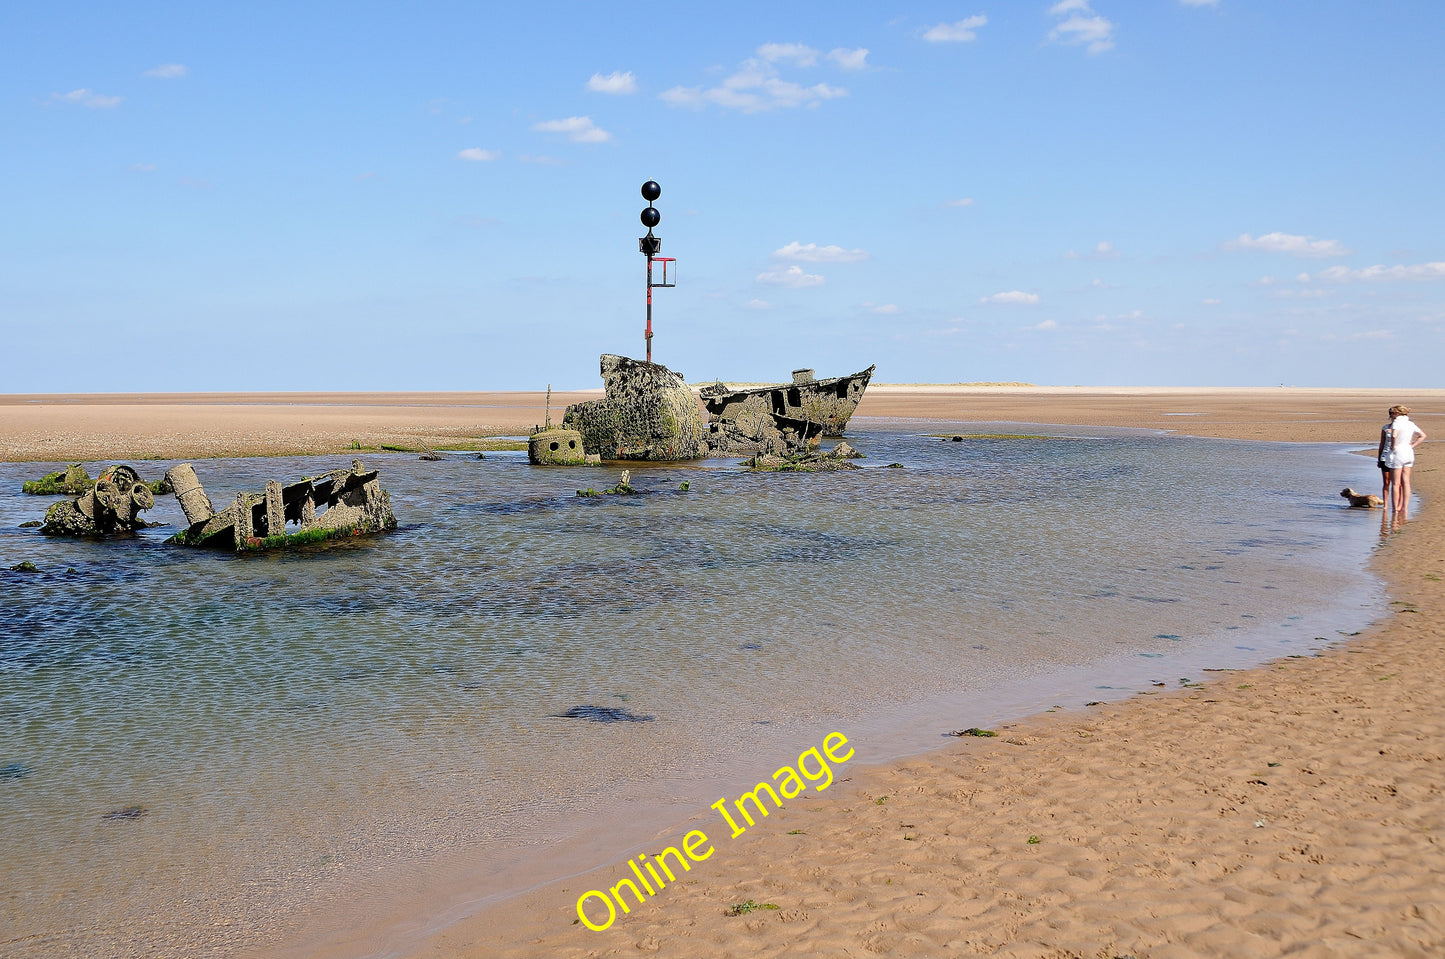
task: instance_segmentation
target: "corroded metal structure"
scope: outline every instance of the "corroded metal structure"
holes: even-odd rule
[[[335,470],[287,485],[275,480],[267,481],[264,492],[239,492],[232,504],[217,512],[190,464],[179,464],[165,474],[186,516],[189,527],[168,541],[181,545],[232,548],[238,551],[278,547],[301,542],[395,530],[397,523],[391,508],[389,493],[380,487],[378,470],[369,471],[356,459],[350,469]],[[287,531],[287,523],[295,523],[296,529]]]
[[[863,395],[876,367],[871,367],[852,375],[816,380],[812,369],[794,370],[792,383],[736,390],[718,382],[699,392],[710,418],[708,441],[714,451],[726,453],[765,453],[779,455],[817,436],[841,436]]]
[[[695,396],[682,376],[661,365],[605,353],[599,361],[606,394],[603,399],[570,405],[563,416],[563,428],[579,431],[587,454],[599,454],[603,460],[639,460],[670,461],[702,458],[708,454],[707,430]]]
[[[47,511],[41,532],[47,535],[74,536],[93,536],[132,532],[147,525],[138,515],[154,506],[154,497],[151,489],[130,466],[114,465],[102,471],[92,486],[76,499],[57,502]]]

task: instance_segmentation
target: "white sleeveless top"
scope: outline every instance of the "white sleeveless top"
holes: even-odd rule
[[[1416,433],[1421,431],[1405,414],[1395,418],[1387,429],[1387,447],[1384,453],[1386,468],[1395,469],[1413,465],[1415,457],[1411,441]]]

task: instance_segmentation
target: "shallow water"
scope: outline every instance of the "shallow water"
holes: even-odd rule
[[[347,888],[355,877],[477,843],[547,844],[629,784],[656,783],[685,798],[692,782],[767,747],[804,748],[803,733],[823,723],[864,731],[859,747],[871,758],[924,748],[939,735],[926,703],[996,718],[1013,703],[1108,685],[1100,699],[1209,665],[1240,665],[1334,641],[1379,614],[1379,585],[1363,569],[1379,525],[1340,506],[1339,487],[1373,482],[1373,464],[1336,446],[1261,444],[1070,428],[1046,437],[939,441],[947,425],[856,421],[848,441],[867,454],[863,471],[813,476],[742,474],[732,462],[632,469],[642,496],[577,498],[576,488],[612,485],[616,468],[530,469],[523,454],[456,455],[434,463],[403,454],[366,455],[390,490],[401,528],[392,536],[244,558],[161,546],[169,528],[110,543],[54,541],[16,527],[53,500],[19,495],[20,482],[55,466],[0,463],[0,566],[31,560],[41,573],[0,572],[0,941],[6,955],[127,955],[180,937],[230,950],[265,938],[261,920]],[[243,488],[347,465],[350,457],[199,461],[196,471],[217,503]],[[626,710],[654,721],[605,724],[558,717],[579,704]],[[150,519],[181,522],[173,497],[162,497]],[[148,480],[169,463],[136,463]]]

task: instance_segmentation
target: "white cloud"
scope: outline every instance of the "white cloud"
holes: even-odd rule
[[[869,52],[867,48],[850,49],[840,47],[831,50],[827,56],[829,60],[834,62],[841,68],[845,70],[861,70],[867,67],[866,58]]]
[[[1019,291],[1007,291],[980,298],[980,303],[1010,304],[1020,304],[1033,305],[1040,302],[1040,297],[1036,294]]]
[[[1377,265],[1359,269],[1352,269],[1341,266],[1334,266],[1314,274],[1301,274],[1297,279],[1301,282],[1319,281],[1342,282],[1382,282],[1445,279],[1445,262],[1431,262],[1422,264],[1389,266]]]
[[[1104,259],[1116,257],[1119,255],[1113,244],[1108,241],[1100,241],[1091,253],[1081,254],[1071,249],[1062,256],[1066,259],[1081,259],[1085,258],[1098,259]]]
[[[878,314],[893,315],[900,312],[898,305],[891,303],[875,305],[871,307],[871,311]]]
[[[977,38],[976,29],[988,23],[986,15],[978,14],[953,23],[941,23],[932,27],[923,34],[923,40],[930,42],[971,42]]]
[[[798,265],[790,265],[786,269],[766,271],[757,275],[756,282],[765,284],[797,289],[819,286],[825,284],[825,278],[821,275],[805,273]]]
[[[1217,298],[1207,298],[1201,301],[1203,305],[1219,305],[1221,302],[1221,300]]]
[[[1098,54],[1113,48],[1114,23],[1094,12],[1086,0],[1062,0],[1050,9],[1050,15],[1068,17],[1054,26],[1048,35],[1049,40],[1067,44],[1086,45],[1089,54]]]
[[[1031,328],[1044,331],[1050,331],[1058,329],[1058,325],[1056,321],[1050,319],[1040,322]]]
[[[461,159],[473,162],[486,162],[493,161],[499,158],[501,154],[499,150],[489,150],[475,147],[461,150],[457,153],[457,157]]]
[[[812,108],[827,100],[849,96],[846,89],[819,83],[808,86],[781,78],[779,63],[790,63],[800,68],[816,65],[817,51],[799,44],[765,44],[756,50],[756,56],[745,61],[719,84],[711,88],[677,86],[660,93],[659,98],[673,106],[701,109],[710,104],[747,113],[802,107]]]
[[[160,65],[144,72],[143,76],[160,79],[176,79],[184,77],[188,74],[188,69],[185,65],[177,63],[170,63]]]
[[[1352,251],[1336,240],[1317,240],[1312,237],[1274,232],[1257,237],[1247,234],[1242,234],[1236,239],[1225,243],[1225,249],[1252,250],[1281,253],[1304,257],[1333,257],[1349,255]]]
[[[818,51],[805,45],[796,43],[768,43],[758,47],[757,56],[761,59],[770,63],[781,61],[792,61],[797,67],[811,67],[817,64]]]
[[[970,197],[947,200],[944,206],[952,208],[964,208],[974,205],[974,199]]]
[[[617,95],[627,95],[637,92],[637,84],[633,72],[616,71],[606,75],[599,73],[593,74],[586,85],[588,89],[595,92]]]
[[[563,119],[541,122],[533,125],[531,129],[538,132],[557,133],[566,134],[571,141],[581,143],[601,143],[611,139],[611,134],[595,125],[590,116],[574,116]]]
[[[119,96],[109,96],[98,94],[86,88],[80,88],[63,94],[57,93],[51,94],[51,102],[79,105],[92,109],[111,109],[117,107],[124,99]]]
[[[776,258],[818,263],[833,263],[856,262],[867,259],[869,255],[864,249],[848,250],[835,245],[819,247],[816,243],[803,244],[793,241],[773,252],[772,256]]]
[[[755,298],[749,301],[745,304],[745,308],[757,311],[764,311],[773,309],[772,304],[764,300]]]

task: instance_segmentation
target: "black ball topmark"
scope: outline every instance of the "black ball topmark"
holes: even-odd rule
[[[650,203],[654,202],[661,196],[661,187],[655,180],[648,180],[641,186],[641,195]]]

